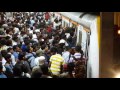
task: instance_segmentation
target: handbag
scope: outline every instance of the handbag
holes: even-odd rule
[[[73,68],[75,67],[75,63],[73,62],[68,62],[70,61],[71,54],[69,55],[69,59],[67,63],[62,66],[65,67],[67,66],[68,68],[68,65]]]

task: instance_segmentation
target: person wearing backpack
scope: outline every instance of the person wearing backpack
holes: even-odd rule
[[[82,54],[80,60],[78,60],[75,62],[74,73],[75,71],[74,77],[77,78],[86,78],[86,69],[85,64],[83,60],[84,59]]]
[[[76,47],[76,52],[73,57],[75,61],[75,65],[74,70],[75,74],[74,75],[75,78],[86,78],[86,59],[84,57],[83,51],[81,50],[79,46]]]

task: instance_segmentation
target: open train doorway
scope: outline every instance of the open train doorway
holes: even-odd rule
[[[90,38],[90,30],[86,31],[84,27],[80,25],[77,31],[77,35],[76,46],[81,46],[82,51],[83,49],[84,57],[86,60],[85,69],[86,67],[86,78],[87,76],[87,63],[89,56],[89,52]]]

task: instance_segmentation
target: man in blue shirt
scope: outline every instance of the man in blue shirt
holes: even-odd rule
[[[0,64],[0,78],[7,78],[7,77],[3,72],[3,67],[1,61]]]
[[[14,45],[13,48],[14,51],[13,54],[15,56],[16,62],[18,59],[19,52],[21,52],[22,51],[18,45]]]
[[[26,52],[27,48],[30,44],[30,42],[27,38],[27,40],[24,40],[25,45],[24,43],[21,47],[21,48],[23,52]]]
[[[5,65],[6,70],[5,73],[6,74],[8,78],[12,78],[13,76],[13,66],[11,60],[12,62],[11,57],[11,56],[12,55],[8,54],[6,55],[5,56],[5,60],[7,61]]]
[[[33,48],[32,47],[28,47],[26,51],[27,51],[25,57],[28,61],[30,63],[30,67],[32,68],[36,65],[35,64],[34,62],[35,58],[32,52],[33,52]]]

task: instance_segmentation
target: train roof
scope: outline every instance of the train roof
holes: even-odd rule
[[[90,28],[91,23],[96,19],[99,13],[96,14],[92,13],[78,12],[58,12],[62,15],[65,16],[74,21],[81,25],[82,25],[87,28]],[[81,18],[81,16],[82,16],[82,17]]]

